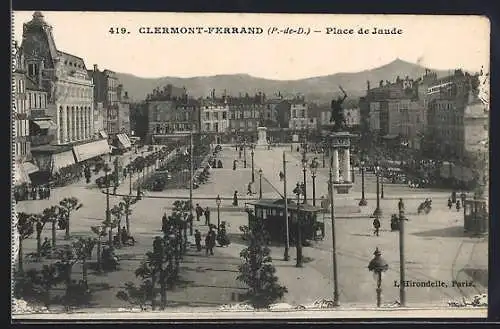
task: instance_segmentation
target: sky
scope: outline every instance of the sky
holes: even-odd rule
[[[89,69],[95,64],[100,68],[147,78],[167,76],[184,77],[244,73],[257,77],[279,80],[292,80],[344,72],[357,72],[385,65],[397,58],[433,69],[446,70],[458,68],[476,72],[483,67],[488,70],[489,64],[490,24],[486,17],[474,16],[363,15],[287,14],[172,13],[74,12],[44,12],[45,21],[52,26],[57,49],[82,57]],[[217,27],[261,27],[263,34],[140,34],[140,27],[201,27],[205,30]],[[31,20],[33,12],[18,12],[13,14],[14,38],[20,42],[22,38],[23,23]],[[286,27],[310,29],[309,35],[269,34],[269,30],[282,32]],[[389,29],[400,29],[402,34],[378,35],[371,34],[374,27]],[[347,32],[352,28],[353,34],[327,34],[327,28],[331,33],[334,28]],[[127,34],[110,34],[110,28],[126,28]],[[358,34],[359,29],[369,30],[369,34]]]

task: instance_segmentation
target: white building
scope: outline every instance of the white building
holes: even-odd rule
[[[229,127],[229,106],[226,104],[217,104],[213,102],[203,102],[200,109],[200,126],[201,132],[214,133],[224,133],[228,131]]]
[[[308,112],[309,108],[305,102],[292,101],[291,104],[290,111],[289,128],[297,130],[301,130],[316,129],[317,125],[317,121],[315,117],[310,117]]]

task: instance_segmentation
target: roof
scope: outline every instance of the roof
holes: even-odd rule
[[[64,64],[67,65],[84,70],[86,70],[86,67],[83,59],[82,58],[68,53],[58,50],[58,54],[61,58],[62,59]]]
[[[31,152],[36,153],[48,153],[55,154],[64,152],[72,150],[73,146],[74,145],[41,145],[39,146],[35,146],[31,147]]]
[[[247,203],[247,204],[257,206],[266,207],[270,207],[280,209],[284,209],[285,207],[285,200],[283,199],[262,199],[260,200],[255,200],[257,201]],[[311,212],[313,212],[318,211],[316,212],[322,211],[322,209],[308,204],[299,204],[299,209]],[[292,199],[288,199],[288,209],[291,210],[297,210],[297,205]]]

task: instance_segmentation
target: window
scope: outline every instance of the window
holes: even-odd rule
[[[292,110],[292,116],[293,118],[297,118],[297,111],[296,110]]]
[[[39,95],[39,108],[40,108],[44,107],[42,105],[42,97],[43,96]]]
[[[219,112],[214,112],[213,114],[214,120],[219,120]]]
[[[301,110],[301,118],[305,118],[306,114],[305,116],[305,110]]]
[[[219,124],[216,122],[214,125],[214,130],[217,132],[219,132]]]
[[[210,120],[210,114],[207,110],[207,112],[205,112],[205,120]]]
[[[227,119],[227,112],[225,111],[223,112],[222,113],[222,119]]]
[[[210,123],[206,123],[205,126],[205,131],[210,131],[211,126]]]

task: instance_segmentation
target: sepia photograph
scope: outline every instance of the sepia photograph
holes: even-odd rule
[[[488,303],[489,177],[490,21],[478,16],[187,13],[13,11],[11,55],[12,97],[11,306],[13,319],[190,319],[273,318],[486,317]]]

